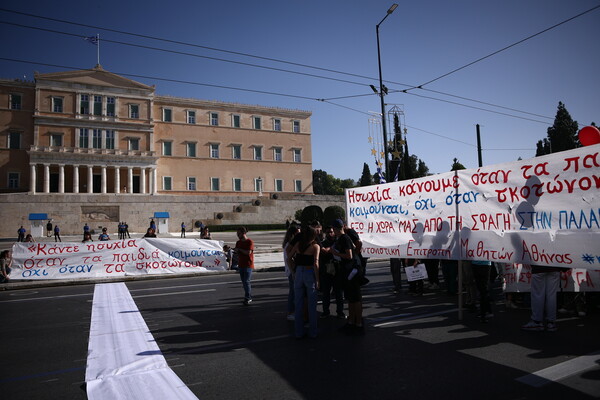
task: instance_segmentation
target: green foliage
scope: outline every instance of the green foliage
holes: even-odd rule
[[[367,163],[364,163],[363,168],[362,175],[359,181],[359,186],[369,186],[373,184],[373,178],[369,167]]]
[[[325,208],[323,215],[323,219],[322,226],[330,226],[334,220],[339,219],[345,219],[345,210],[341,207],[336,205],[334,206],[329,206]]]
[[[301,217],[303,209],[302,211],[302,209],[298,209],[295,213],[294,218],[294,220],[299,221]]]
[[[553,126],[549,127],[547,130],[547,138],[544,139],[537,142],[536,149],[536,156],[539,156],[572,149],[580,147],[580,144],[578,140],[578,126],[577,122],[573,120],[563,103],[560,101],[558,107]]]
[[[342,195],[345,188],[349,188],[356,187],[356,182],[352,179],[347,179],[343,180],[332,176],[325,171],[321,170],[313,170],[313,193],[321,195]]]
[[[323,215],[324,215],[323,211],[320,206],[314,205],[310,205],[303,209],[299,219],[302,225],[306,225],[313,221],[317,221],[322,222],[323,220]]]
[[[464,165],[459,162],[457,158],[454,158],[453,161],[453,163],[451,167],[451,171],[462,170],[466,169]]]

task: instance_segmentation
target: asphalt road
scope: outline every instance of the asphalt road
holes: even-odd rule
[[[599,351],[600,313],[596,310],[583,319],[570,317],[559,320],[559,332],[521,332],[519,328],[529,317],[528,309],[506,310],[500,305],[494,309],[495,317],[484,325],[469,313],[459,322],[455,299],[438,290],[416,298],[404,294],[394,295],[386,262],[369,263],[370,284],[364,287],[364,304],[367,329],[364,336],[349,336],[337,331],[344,321],[333,318],[319,320],[319,335],[317,339],[294,340],[292,333],[293,323],[286,321],[287,280],[282,272],[260,272],[253,276],[254,303],[247,307],[241,304],[243,292],[237,275],[202,276],[193,278],[127,282],[127,287],[170,367],[199,399],[454,399],[521,399],[592,398],[600,396],[600,356],[583,357]],[[3,399],[85,399],[85,373],[94,285],[0,291],[1,346],[0,389]],[[516,380],[547,368],[558,371],[539,388]]]

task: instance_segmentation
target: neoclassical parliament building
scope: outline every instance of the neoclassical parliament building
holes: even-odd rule
[[[154,86],[148,86],[105,71],[100,65],[92,69],[42,74],[36,74],[34,82],[0,80],[0,190],[4,192],[55,193],[125,193],[158,194],[173,193],[190,195],[203,193],[312,192],[312,178],[310,112],[240,104],[156,95]]]
[[[157,95],[155,88],[109,72],[98,65],[92,69],[36,74],[34,81],[0,79],[0,195],[18,194],[24,202],[44,196],[46,203],[52,199],[114,205],[137,196],[139,201],[166,196],[170,198],[193,197],[200,203],[203,197],[230,196],[237,198],[263,196],[270,198],[312,194],[311,112],[291,109]],[[51,208],[46,204],[44,212],[53,218]],[[122,210],[108,219],[121,218]]]

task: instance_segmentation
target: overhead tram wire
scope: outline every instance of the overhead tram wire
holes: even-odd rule
[[[457,72],[470,66],[493,56],[529,40],[553,29],[564,24],[593,11],[600,8],[600,4],[596,6],[591,8],[574,16],[560,22],[552,26],[527,37],[511,44],[462,66],[419,85],[407,90],[419,89],[423,89],[423,86],[430,84],[434,82]]]
[[[118,72],[114,71],[115,74],[125,76],[144,79],[155,80],[192,85],[209,87],[232,90],[255,93],[286,97],[309,100],[320,101],[317,98],[283,93],[241,88],[197,82],[150,76]],[[78,70],[87,68],[60,65],[54,64],[44,63],[26,60],[23,60],[0,57],[0,60],[45,66],[66,69]]]
[[[363,86],[368,86],[368,84],[335,78],[295,71],[249,63],[238,61],[230,60],[184,52],[137,44],[107,39],[100,39],[105,42],[122,45],[175,54],[223,62],[246,66],[281,72],[289,73],[316,78],[334,81],[356,85]],[[84,35],[75,34],[67,32],[31,26],[10,22],[0,20],[0,24],[10,25],[28,29],[38,30],[48,32],[69,36],[80,38],[84,37]]]

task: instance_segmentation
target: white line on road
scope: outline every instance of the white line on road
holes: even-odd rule
[[[209,292],[216,291],[216,289],[201,289],[203,290],[186,291],[176,292],[164,293],[160,293],[144,295],[139,295],[131,296],[134,298],[143,298],[148,297],[165,296],[174,295],[185,294],[194,293]]]

